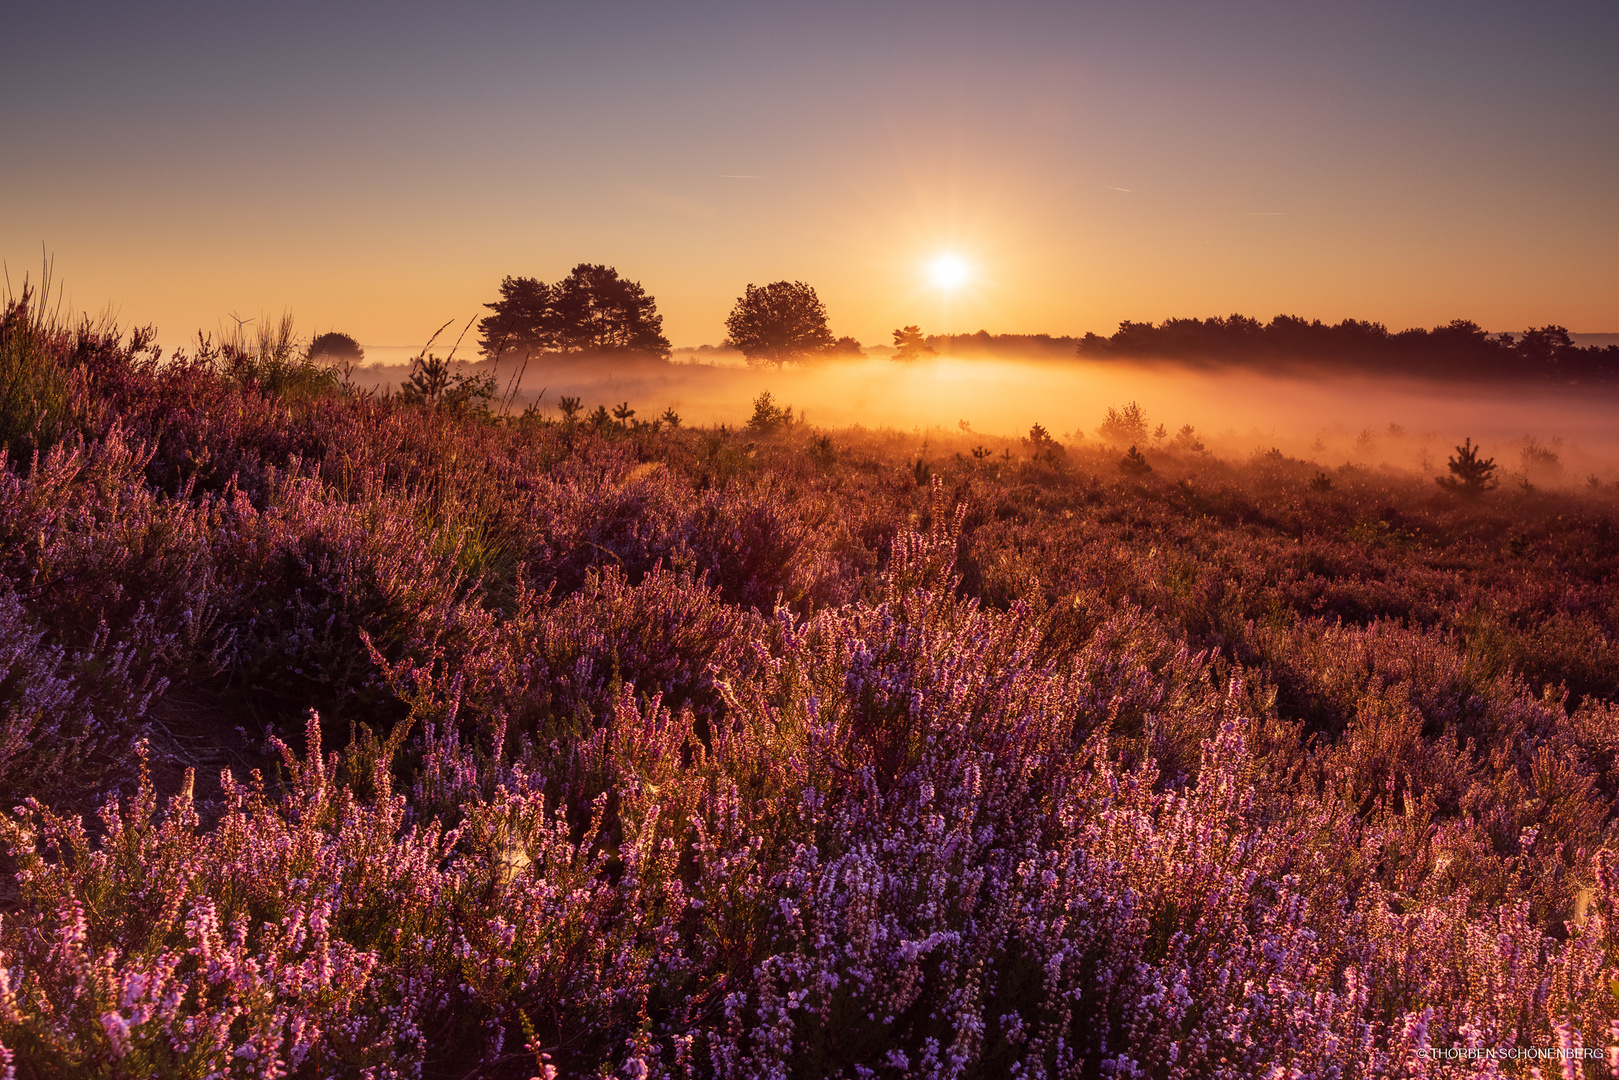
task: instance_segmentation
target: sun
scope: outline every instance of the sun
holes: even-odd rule
[[[929,265],[929,275],[934,284],[947,291],[953,290],[967,283],[971,276],[971,270],[968,264],[961,256],[951,253],[937,255]]]

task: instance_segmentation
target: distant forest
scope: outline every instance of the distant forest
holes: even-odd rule
[[[1392,332],[1380,323],[1347,319],[1335,325],[1293,316],[1277,316],[1267,324],[1246,316],[1232,315],[1225,318],[1172,318],[1158,324],[1126,321],[1108,338],[1090,332],[1077,342],[1075,354],[1089,358],[1160,358],[1261,369],[1328,367],[1344,372],[1411,375],[1447,379],[1522,379],[1584,384],[1619,384],[1619,346],[1585,347],[1575,345],[1567,328],[1551,325],[1529,329],[1521,334],[1490,334],[1474,322],[1459,319],[1430,330],[1416,328]]]
[[[1070,336],[1055,336],[1047,334],[991,334],[983,329],[974,334],[928,335],[925,339],[926,345],[937,353],[966,358],[977,357],[1071,358],[1080,339]]]

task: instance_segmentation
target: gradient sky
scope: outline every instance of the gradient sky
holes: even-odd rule
[[[156,326],[167,342],[242,316],[291,310],[304,331],[343,329],[367,344],[417,344],[446,319],[468,319],[510,273],[554,280],[580,261],[609,263],[653,293],[677,346],[719,341],[728,309],[747,284],[798,278],[817,286],[836,332],[878,344],[901,322],[937,331],[1108,333],[1120,320],[1231,313],[1373,318],[1398,329],[1468,316],[1496,331],[1557,322],[1579,332],[1619,331],[1619,3],[1586,3],[810,3],[96,4],[10,2],[0,49],[0,248],[14,289],[49,251],[72,306]],[[973,282],[949,298],[926,280],[926,261],[950,250],[974,266]]]

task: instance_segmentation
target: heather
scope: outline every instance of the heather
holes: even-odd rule
[[[13,302],[0,329],[0,774],[7,855],[0,937],[0,1059],[19,1076],[1279,1077],[1608,1075],[1605,1059],[1461,1060],[1440,1049],[1607,1048],[1616,1038],[1619,738],[1615,506],[1606,487],[1562,493],[1508,485],[1468,498],[1421,477],[1267,454],[1215,459],[1191,433],[1153,448],[1061,443],[1039,426],[1022,440],[811,428],[770,398],[738,406],[736,427],[691,428],[654,401],[504,414],[480,396],[365,395],[269,330],[253,344],[159,357],[146,336],[60,326]]]

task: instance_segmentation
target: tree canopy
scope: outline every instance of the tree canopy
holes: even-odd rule
[[[1494,458],[1481,458],[1479,448],[1473,446],[1469,436],[1463,444],[1456,447],[1456,454],[1449,459],[1448,466],[1451,476],[1436,477],[1436,482],[1445,489],[1467,497],[1475,498],[1497,487],[1497,482],[1493,475],[1496,470]]]
[[[557,315],[557,347],[563,352],[634,353],[667,356],[670,344],[661,331],[662,317],[657,314],[655,302],[638,283],[621,278],[615,268],[592,264],[578,264],[567,278],[553,288],[552,306]]]
[[[554,348],[556,333],[551,287],[538,279],[508,276],[502,280],[499,300],[486,306],[495,312],[478,323],[482,351],[496,360],[508,352],[534,354],[550,351]]]
[[[311,343],[305,356],[310,360],[316,360],[322,358],[340,362],[359,363],[364,359],[364,350],[350,335],[334,331],[319,335]]]
[[[481,351],[496,359],[517,351],[528,355],[596,353],[600,354],[668,356],[670,344],[662,332],[662,317],[657,313],[655,301],[639,283],[621,277],[615,268],[582,262],[565,278],[551,285],[533,278],[506,277],[500,285],[501,299],[485,306],[495,312],[478,323]]]
[[[762,287],[749,284],[726,321],[729,343],[744,353],[750,364],[782,363],[831,352],[839,346],[829,329],[826,310],[813,288],[804,282],[779,281]]]
[[[1619,380],[1619,347],[1579,347],[1565,328],[1554,324],[1526,330],[1522,335],[1489,333],[1472,320],[1458,319],[1432,329],[1412,328],[1395,332],[1378,322],[1346,319],[1335,325],[1282,314],[1265,323],[1238,313],[1222,318],[1171,318],[1160,323],[1124,321],[1110,337],[1087,333],[1075,348],[1080,357],[1111,358],[1150,357],[1262,367],[1321,365],[1340,369],[1452,378],[1549,378],[1562,381],[1612,383]]]
[[[897,361],[912,361],[930,355],[935,355],[936,351],[927,342],[918,325],[910,325],[893,331],[893,342],[895,351],[891,359]]]

